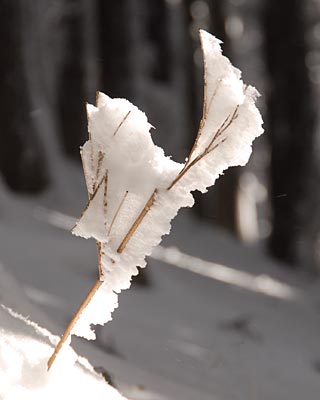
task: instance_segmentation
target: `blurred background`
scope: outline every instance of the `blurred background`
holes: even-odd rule
[[[196,207],[188,215],[189,239],[173,232],[172,244],[184,243],[186,253],[215,262],[232,264],[237,258],[236,269],[249,268],[235,286],[244,288],[253,276],[276,276],[286,284],[309,290],[311,284],[316,285],[320,268],[320,133],[319,116],[320,94],[320,2],[316,0],[130,0],[0,0],[0,140],[0,227],[0,259],[8,273],[12,273],[24,288],[30,301],[43,308],[49,316],[57,321],[56,333],[60,333],[68,318],[61,310],[76,304],[83,297],[87,283],[74,283],[75,296],[55,292],[61,283],[60,269],[90,267],[93,273],[86,272],[91,280],[95,273],[94,248],[89,249],[90,258],[71,258],[85,245],[61,230],[69,230],[86,203],[86,193],[78,150],[87,138],[85,103],[94,101],[97,89],[113,97],[125,97],[147,113],[150,123],[157,128],[152,134],[154,141],[177,161],[183,161],[194,140],[201,116],[203,93],[203,64],[198,34],[199,29],[205,29],[223,41],[223,51],[242,72],[244,82],[255,86],[261,94],[257,104],[263,116],[265,132],[254,144],[251,160],[246,168],[231,168],[206,195],[196,195]],[[244,339],[258,343],[260,336],[251,330],[251,312],[246,310],[257,300],[253,297],[246,300],[244,310],[224,321],[217,323],[223,332],[234,329]],[[315,313],[312,317],[312,334],[319,337],[318,313],[320,304],[317,296],[310,300]],[[251,395],[244,390],[239,398],[278,399],[278,389]],[[117,334],[109,334],[100,346],[110,350]],[[156,259],[170,264],[170,257],[163,248],[150,263]],[[155,277],[146,272],[139,280],[152,288]],[[301,326],[299,318],[290,307],[293,324]],[[320,362],[313,358],[311,349],[313,371],[319,371]],[[195,247],[195,242],[207,243],[206,250]],[[57,303],[58,296],[65,296],[67,303]],[[58,229],[47,234],[46,224]],[[223,390],[220,398],[238,398],[234,393],[224,397]],[[64,247],[68,240],[74,240],[68,249]],[[278,283],[268,281],[275,291]],[[187,266],[193,260],[182,258]],[[298,338],[293,348],[300,346]],[[168,394],[167,398],[180,398]],[[286,386],[281,382],[276,388]],[[180,277],[174,290],[179,287]],[[253,394],[258,392],[250,386]]]
[[[266,134],[255,143],[252,160],[246,168],[229,170],[207,196],[197,196],[196,214],[225,229],[243,241],[262,244],[268,252],[291,267],[299,266],[314,272],[319,269],[319,164],[318,156],[319,140],[318,112],[320,75],[320,41],[319,2],[243,0],[214,1],[148,0],[90,1],[71,0],[19,1],[1,1],[1,38],[2,42],[1,71],[2,127],[1,131],[0,170],[7,188],[17,193],[33,195],[44,192],[58,181],[56,162],[62,158],[80,168],[79,148],[87,138],[85,108],[85,102],[94,102],[97,89],[115,97],[125,97],[145,111],[156,130],[153,134],[154,140],[178,161],[183,160],[194,139],[201,115],[202,103],[203,67],[198,35],[199,28],[207,30],[223,40],[223,51],[242,72],[244,81],[257,87],[261,95],[258,105],[264,117]]]

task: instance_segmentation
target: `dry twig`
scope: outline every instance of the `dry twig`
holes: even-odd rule
[[[53,353],[49,359],[47,364],[48,368],[48,372],[49,371],[52,365],[61,349],[63,345],[70,336],[73,329],[80,316],[91,300],[103,282],[104,281],[97,280],[89,292],[70,322],[58,344],[55,349]]]

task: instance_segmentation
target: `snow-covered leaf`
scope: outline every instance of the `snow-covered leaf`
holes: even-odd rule
[[[150,125],[145,114],[125,99],[113,99],[102,93],[98,93],[96,106],[88,105],[87,109],[88,117],[89,139],[83,146],[81,153],[89,200],[86,208],[73,230],[74,234],[87,238],[94,238],[97,242],[99,253],[99,278],[65,333],[61,345],[71,333],[93,339],[95,334],[91,329],[91,324],[103,324],[111,319],[111,314],[117,306],[117,293],[129,287],[132,276],[138,273],[137,266],[146,267],[145,257],[151,254],[153,248],[159,244],[163,235],[169,233],[171,221],[181,207],[190,207],[195,203],[191,192],[197,190],[204,192],[212,185],[222,172],[230,166],[243,165],[247,162],[251,152],[252,141],[263,132],[261,116],[254,103],[258,94],[254,88],[243,84],[240,71],[232,66],[229,60],[221,54],[220,41],[205,31],[200,31],[205,69],[205,85],[203,115],[194,145],[185,163],[181,165],[165,155],[162,149],[153,143],[150,132]],[[49,364],[55,359],[55,353]]]

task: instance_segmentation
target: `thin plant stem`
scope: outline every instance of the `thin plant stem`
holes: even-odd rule
[[[88,209],[91,203],[97,194],[103,182],[106,184],[106,180],[108,175],[108,171],[107,170],[104,176],[103,176],[98,185],[91,196],[89,193],[89,199],[86,206],[81,215],[78,221],[72,229],[73,230],[77,226]]]
[[[107,197],[108,193],[108,171],[107,169],[105,176],[104,196],[103,202],[104,216],[104,221],[105,229],[107,226],[107,219],[108,201]]]
[[[103,275],[101,262],[102,252],[102,243],[100,241],[96,241],[97,248],[98,252],[98,266],[99,280],[103,281]]]
[[[207,117],[208,114],[211,108],[214,98],[215,98],[219,88],[220,87],[221,79],[219,79],[216,87],[211,97],[208,106],[207,103],[206,98],[207,86],[204,87],[205,91],[203,111],[203,115],[201,119],[198,131],[193,145],[188,157],[187,158],[187,164],[189,163],[194,152],[197,147],[199,138],[201,137],[202,131],[206,121]]]
[[[136,219],[129,230],[120,244],[117,250],[118,253],[121,254],[125,248],[127,244],[135,232],[150,209],[154,201],[156,193],[157,193],[157,189],[155,189],[146,203],[144,207],[141,212]]]
[[[114,137],[117,134],[121,127],[128,117],[130,115],[131,111],[131,110],[129,111],[128,112],[122,120],[115,131],[113,135]]]
[[[189,170],[193,166],[197,163],[208,154],[210,153],[226,140],[226,138],[222,139],[221,141],[217,143],[217,138],[221,137],[222,133],[226,131],[238,116],[238,112],[239,106],[237,106],[233,112],[233,113],[228,115],[222,123],[207,146],[203,151],[203,152],[196,157],[191,161],[190,158],[188,160],[176,177],[172,182],[167,188],[167,190],[171,190],[175,185]],[[198,138],[201,136],[197,137]]]
[[[189,163],[185,165],[176,177],[172,182],[167,188],[168,191],[171,190],[174,185],[187,173],[189,169],[202,159],[205,154],[203,153],[202,153]]]
[[[110,235],[112,228],[116,219],[119,214],[120,211],[129,192],[127,191],[126,191],[116,211],[109,227],[107,235],[108,236]]]
[[[50,358],[49,359],[47,364],[48,368],[48,372],[49,371],[56,358],[62,347],[71,334],[71,332],[79,318],[84,309],[86,308],[97,291],[101,285],[102,285],[103,281],[97,280],[91,289],[75,314],[67,327],[63,335]]]
[[[100,151],[99,151],[98,155],[98,159],[96,173],[96,183],[98,180],[99,174],[101,169],[102,163],[104,159],[105,155],[105,153],[104,153]]]

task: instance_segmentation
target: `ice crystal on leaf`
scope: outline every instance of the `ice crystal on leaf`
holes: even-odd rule
[[[185,163],[180,164],[165,156],[164,151],[153,143],[150,133],[150,125],[145,114],[125,99],[113,99],[102,93],[98,93],[96,106],[87,105],[89,140],[84,144],[81,153],[89,200],[83,213],[73,230],[73,234],[88,238],[94,238],[97,243],[99,258],[99,278],[71,322],[49,363],[49,368],[61,346],[73,334],[95,339],[91,325],[107,323],[117,305],[117,295],[121,290],[129,288],[132,276],[138,273],[137,266],[146,267],[145,259],[160,242],[162,236],[170,232],[170,223],[181,207],[191,207],[194,203],[192,191],[206,192],[207,188],[213,185],[221,173],[230,166],[243,165],[249,160],[253,140],[263,132],[261,116],[254,103],[259,93],[251,86],[244,85],[240,73],[221,52],[220,41],[205,31],[200,31],[200,35],[204,59],[204,98],[203,115],[195,142]]]

